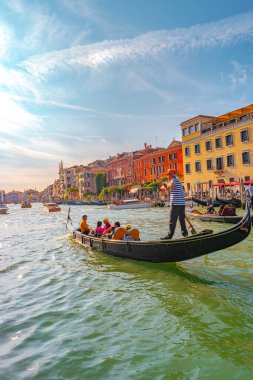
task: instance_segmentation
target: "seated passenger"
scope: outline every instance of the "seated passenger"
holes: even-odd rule
[[[113,238],[114,235],[116,231],[120,226],[120,223],[119,222],[116,222],[115,221],[114,226],[108,228],[110,229],[107,229],[112,231],[109,233],[105,233],[106,231],[102,234],[106,235],[104,236],[110,239]]]
[[[83,215],[79,225],[80,225],[80,229],[81,233],[88,235],[90,231],[89,225],[87,223],[87,215]]]
[[[215,210],[212,203],[209,203],[207,207],[206,213],[209,214],[214,214],[215,212]]]
[[[133,240],[131,236],[131,225],[129,224],[128,223],[125,227],[126,233],[123,237],[123,240],[131,241]]]
[[[229,204],[230,205],[226,205],[223,210],[221,214],[223,216],[236,216],[235,207],[233,205]]]
[[[103,219],[104,226],[103,227],[103,233],[111,227],[111,223],[110,225],[109,220],[107,217]]]
[[[220,205],[218,212],[219,213],[217,214],[221,216],[224,208],[224,205]]]
[[[102,222],[100,221],[97,222],[97,227],[95,228],[93,234],[95,235],[93,236],[101,237],[103,235],[103,231]]]

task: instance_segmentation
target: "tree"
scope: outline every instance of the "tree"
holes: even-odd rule
[[[98,173],[98,175],[97,173],[95,177],[96,189],[96,194],[100,194],[101,190],[105,187],[106,187],[106,174],[104,173]]]

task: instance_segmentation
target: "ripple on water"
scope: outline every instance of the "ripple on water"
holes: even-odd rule
[[[159,264],[136,262],[113,257],[78,246],[66,236],[65,223],[68,207],[62,206],[62,213],[55,215],[45,214],[40,204],[25,212],[17,205],[10,205],[11,213],[0,221],[0,262],[1,300],[0,319],[1,323],[0,370],[2,379],[79,379],[84,377],[90,379],[164,379],[237,378],[250,379],[252,374],[252,274],[253,268],[252,249],[253,235],[238,246],[187,262],[175,264]],[[97,207],[72,207],[72,219],[77,222],[82,214],[88,214],[90,223],[93,227],[97,220],[107,216],[113,221],[120,220],[123,224],[130,223],[140,228],[142,239],[159,237],[167,232],[168,210],[161,209],[118,211]],[[213,228],[218,230],[225,227],[217,224]],[[205,225],[197,224],[198,229],[204,229]]]

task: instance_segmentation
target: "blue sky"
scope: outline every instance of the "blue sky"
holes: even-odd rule
[[[1,0],[0,5],[0,189],[8,190],[35,187],[41,190],[57,178],[58,164],[61,159],[66,167],[75,164],[86,164],[96,159],[104,159],[119,152],[141,149],[145,141],[154,146],[167,146],[173,138],[181,139],[180,122],[199,114],[218,115],[252,103],[253,75],[253,2],[244,0],[200,0],[104,0]]]

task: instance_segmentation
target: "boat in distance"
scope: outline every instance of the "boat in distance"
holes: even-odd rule
[[[216,214],[205,214],[197,213],[186,211],[186,215],[190,218],[206,222],[217,222],[234,224],[238,223],[242,218],[242,216],[236,216],[238,215],[230,216],[224,216]]]
[[[57,212],[61,211],[61,209],[57,203],[44,203],[43,206],[46,211],[51,212]]]
[[[2,215],[7,214],[8,210],[8,206],[7,208],[6,204],[0,204],[0,215]]]
[[[251,230],[251,218],[249,205],[247,202],[245,213],[239,222],[228,229],[215,233],[211,231],[203,232],[196,235],[186,237],[181,239],[148,241],[134,241],[114,240],[106,238],[93,237],[92,235],[85,235],[80,232],[74,227],[70,217],[70,210],[69,210],[66,227],[73,240],[83,246],[93,248],[107,254],[122,258],[151,262],[161,263],[166,262],[177,262],[191,259],[227,248],[236,244],[244,240],[249,234]]]
[[[212,201],[210,200],[199,199],[193,196],[192,199],[195,203],[202,206],[206,206],[210,203],[214,204],[213,205],[213,207],[219,207],[220,205],[224,205],[231,204],[237,208],[241,207],[241,201],[235,198],[229,199],[223,199],[216,197],[216,199]]]
[[[32,208],[32,207],[31,203],[27,201],[23,201],[21,204],[21,208]]]
[[[115,202],[108,205],[108,209],[118,210],[123,209],[128,209],[145,208],[155,207],[155,202],[151,201],[140,201],[139,199],[135,198],[131,199],[127,199],[120,201],[115,201]]]

